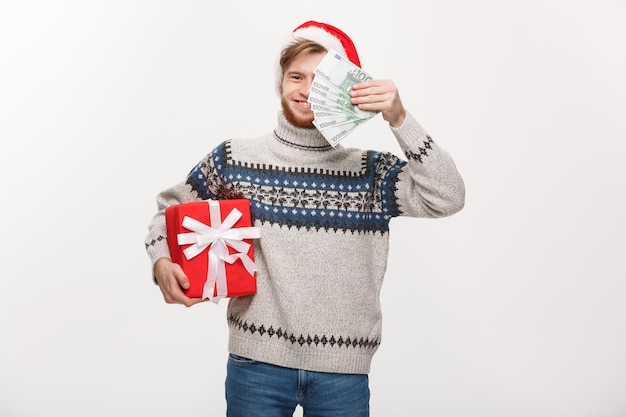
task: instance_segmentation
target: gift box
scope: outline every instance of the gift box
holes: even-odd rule
[[[168,243],[172,261],[180,265],[190,281],[190,287],[184,291],[187,297],[208,299],[216,303],[223,298],[249,295],[256,293],[256,267],[254,263],[254,254],[252,239],[260,238],[260,229],[251,225],[250,204],[248,199],[232,199],[230,200],[209,200],[173,205],[166,208],[165,213]]]

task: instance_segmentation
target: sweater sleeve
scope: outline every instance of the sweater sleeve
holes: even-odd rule
[[[399,128],[390,127],[407,159],[406,163],[400,170],[397,177],[395,194],[396,202],[400,215],[414,217],[443,217],[452,215],[463,208],[465,200],[465,186],[462,178],[449,154],[435,143],[410,113],[408,113],[404,122]]]
[[[208,199],[219,199],[223,190],[222,183],[217,172],[214,156],[218,150],[214,150],[203,159],[190,171],[185,180],[160,192],[156,197],[157,210],[150,222],[148,228],[148,233],[145,239],[145,247],[153,268],[157,260],[164,257],[171,259],[167,241],[165,217],[165,209],[172,205]]]

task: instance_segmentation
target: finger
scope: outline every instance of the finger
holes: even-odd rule
[[[188,289],[190,285],[189,280],[189,279],[180,266],[181,265],[175,264],[173,273],[179,286],[184,289]]]
[[[351,102],[356,105],[363,110],[382,111],[386,111],[390,109],[393,103],[393,95],[386,94],[384,95],[370,95],[363,97],[353,98],[355,99]]]
[[[361,88],[357,89],[353,89],[350,94],[352,98],[365,97],[380,94],[385,92],[385,90],[379,87],[375,86],[362,86]]]
[[[176,276],[174,275],[165,280],[160,284],[160,288],[166,303],[173,304],[187,304],[188,297],[184,294],[183,289],[180,284]]]
[[[394,101],[397,96],[397,91],[390,89],[386,89],[378,87],[369,87],[371,88],[364,89],[357,92],[352,91],[351,96],[351,100],[353,104],[370,103],[378,103],[389,102]]]
[[[187,302],[185,305],[188,307],[190,307],[198,303],[208,301],[208,299],[198,298],[187,298]]]
[[[178,273],[180,274],[175,277],[177,278],[174,284],[169,288],[168,295],[166,298],[166,303],[169,298],[170,303],[182,304],[186,306],[186,307],[190,307],[200,302],[206,301],[205,299],[193,297],[194,298],[187,297],[183,291],[189,288],[189,280],[187,276],[182,272],[182,268]]]
[[[367,81],[362,82],[353,84],[352,87],[353,90],[362,90],[373,86],[380,85],[386,83],[387,80],[372,79]]]
[[[187,297],[184,292],[178,284],[178,282],[176,282],[168,288],[163,292],[164,297],[166,302],[170,304],[182,304],[186,306],[186,307],[190,307],[195,304],[204,300],[201,298],[193,298]]]
[[[185,290],[189,288],[190,285],[188,277],[186,275],[182,274],[182,275],[177,276],[177,281],[181,288],[185,289]]]
[[[181,290],[177,283],[173,285],[164,285],[161,289],[165,302],[169,304],[182,304],[186,305],[188,303],[188,299]]]

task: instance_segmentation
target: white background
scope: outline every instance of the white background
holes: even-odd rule
[[[374,359],[371,375],[372,416],[487,417],[626,417],[626,307],[625,228],[626,4],[623,0],[583,1],[412,1],[396,0],[351,2],[237,1],[4,1],[0,5],[0,263],[0,417],[77,416],[224,416],[223,390],[226,353],[225,302],[187,308],[165,304],[153,283],[143,243],[158,191],[181,180],[205,153],[227,137],[254,137],[272,130],[279,106],[273,78],[276,55],[287,34],[304,20],[315,19],[339,26],[355,40],[364,68],[374,76],[394,79],[406,105],[439,144],[451,153],[467,184],[465,210],[444,220],[398,219],[392,222],[392,252],[382,296],[384,316],[383,344]],[[343,141],[347,145],[401,152],[381,119],[376,117]]]

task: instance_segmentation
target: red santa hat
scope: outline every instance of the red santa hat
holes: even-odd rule
[[[288,43],[298,39],[307,39],[318,43],[328,50],[332,49],[345,57],[354,64],[360,67],[361,66],[358,54],[355,46],[351,39],[342,31],[336,27],[328,24],[311,20],[304,23],[295,28],[292,33]],[[282,79],[282,70],[278,64],[277,73],[277,85],[280,86]]]

